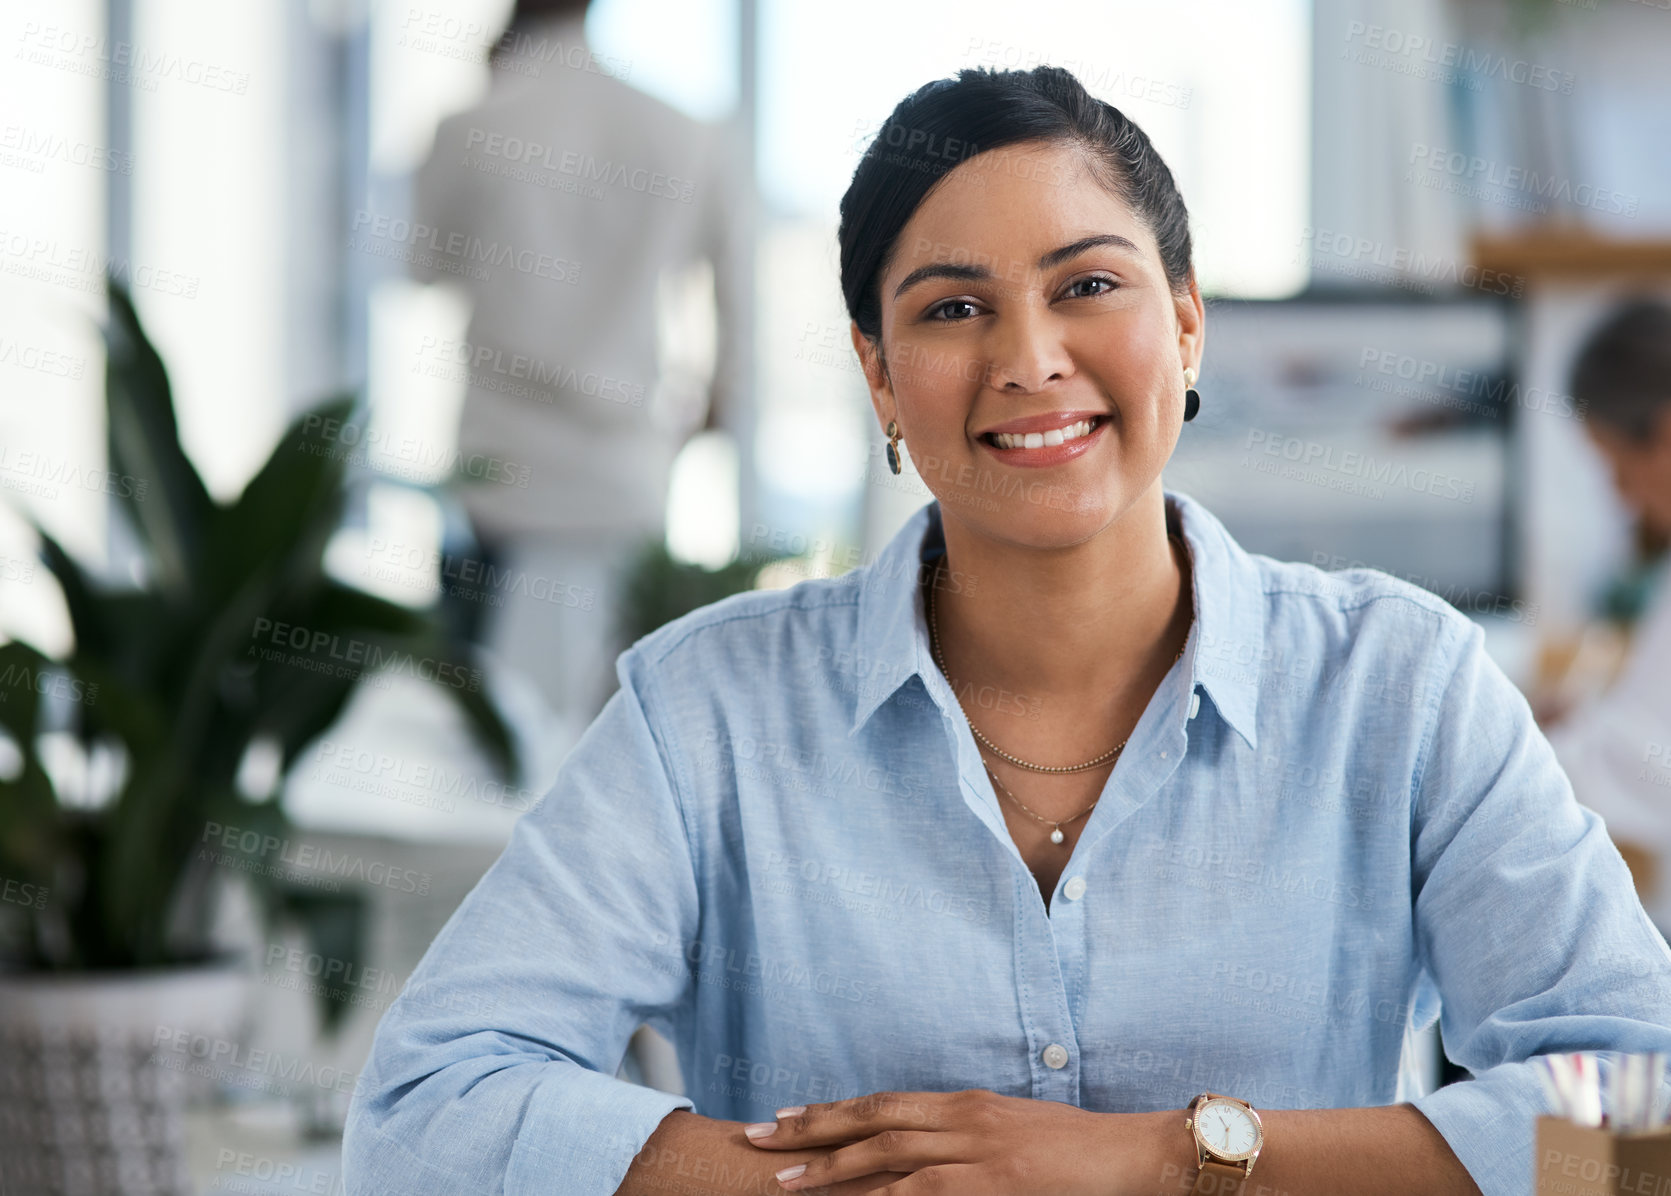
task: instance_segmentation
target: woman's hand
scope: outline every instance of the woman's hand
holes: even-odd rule
[[[904,1173],[902,1178],[874,1190],[894,1195],[955,1192],[963,1196],[1106,1196],[1127,1183],[1160,1178],[1162,1165],[1179,1151],[1165,1152],[1158,1138],[1162,1127],[1175,1114],[1115,1115],[1093,1113],[1065,1103],[1002,1096],[986,1089],[952,1092],[880,1092],[841,1101],[812,1105],[760,1127],[774,1126],[773,1132],[750,1138],[754,1145],[767,1150],[836,1146],[806,1163],[802,1174],[780,1180],[785,1190],[814,1190],[879,1173]],[[1175,1128],[1180,1150],[1187,1140],[1180,1113]]]

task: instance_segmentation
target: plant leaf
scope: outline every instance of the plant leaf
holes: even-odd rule
[[[141,324],[126,288],[113,278],[109,282],[109,318],[105,327],[107,428],[111,474],[108,485],[121,502],[151,556],[160,586],[177,595],[191,592],[204,528],[213,504],[197,472],[181,446],[167,371]]]
[[[320,576],[325,546],[339,523],[343,499],[342,480],[346,462],[336,429],[346,422],[354,404],[351,396],[341,396],[299,415],[282,434],[269,457],[232,505],[215,510],[210,535],[210,550],[205,564],[208,593],[220,597],[233,593],[259,569],[274,565],[288,588],[304,588]]]

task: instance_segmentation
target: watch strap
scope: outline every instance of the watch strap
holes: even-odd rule
[[[1209,1160],[1201,1163],[1190,1196],[1239,1196],[1248,1173],[1245,1165],[1223,1163]]]

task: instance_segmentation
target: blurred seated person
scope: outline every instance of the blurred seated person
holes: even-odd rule
[[[1581,802],[1600,814],[1635,877],[1644,904],[1662,930],[1671,925],[1671,885],[1664,883],[1665,861],[1671,853],[1671,587],[1666,584],[1664,543],[1671,530],[1671,305],[1641,299],[1619,309],[1590,336],[1575,366],[1571,392],[1585,406],[1589,438],[1609,464],[1619,496],[1640,522],[1640,537],[1645,550],[1660,549],[1645,608],[1634,626],[1627,654],[1615,680],[1602,696],[1574,708],[1548,729],[1548,736]]]

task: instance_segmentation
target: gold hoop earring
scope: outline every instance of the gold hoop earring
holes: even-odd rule
[[[886,457],[891,472],[895,475],[901,474],[901,464],[897,446],[901,438],[896,421],[889,419],[885,431],[888,441],[886,448]]]

